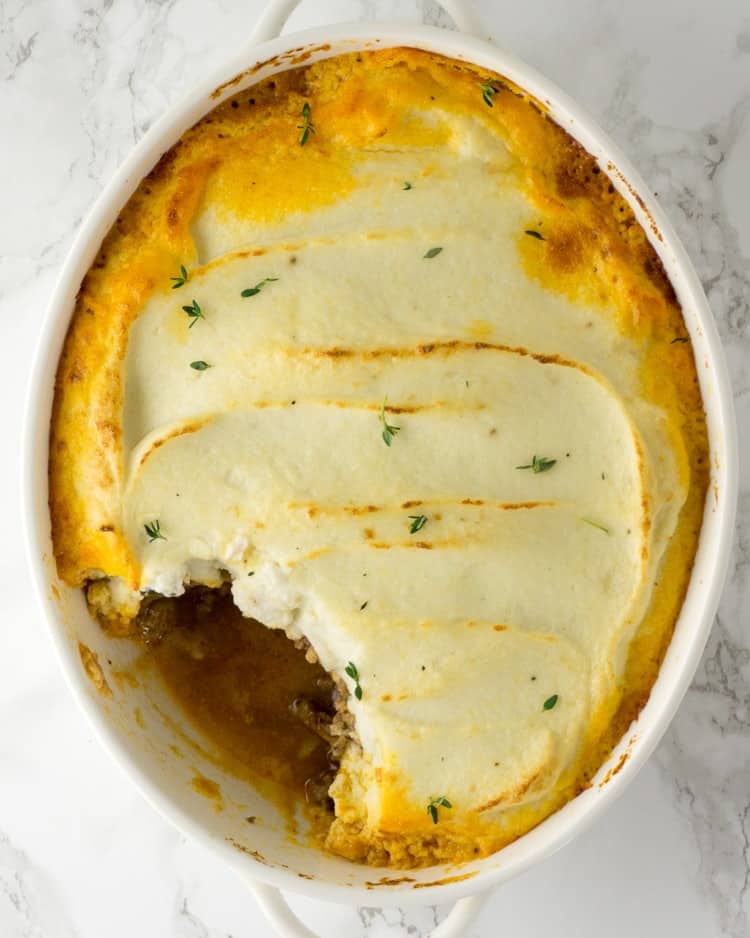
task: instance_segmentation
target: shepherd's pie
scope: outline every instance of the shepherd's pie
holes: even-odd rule
[[[158,605],[178,632],[191,594],[210,618],[220,605],[264,625],[254,647],[283,632],[326,680],[326,701],[291,700],[292,715],[321,736],[329,773],[307,796],[333,804],[324,835],[325,848],[356,860],[405,867],[485,855],[524,833],[582,789],[648,697],[686,589],[701,523],[708,476],[706,431],[692,348],[675,294],[644,231],[604,170],[548,116],[543,105],[502,77],[435,55],[402,47],[341,55],[278,74],[218,105],[167,152],[124,207],[83,282],[58,370],[51,434],[50,499],[57,567],[65,582],[86,589],[91,609],[115,635],[134,635]],[[253,713],[253,686],[242,687],[244,712]],[[192,656],[191,682],[201,683],[201,656]],[[228,663],[245,647],[239,634]]]

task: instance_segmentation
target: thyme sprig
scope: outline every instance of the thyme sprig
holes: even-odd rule
[[[556,464],[557,460],[556,458],[545,457],[534,454],[530,463],[514,467],[518,470],[522,470],[531,469],[534,474],[537,474],[548,471]]]
[[[434,824],[438,824],[438,808],[441,807],[452,809],[452,804],[446,796],[440,796],[431,799],[427,807],[427,812]]]
[[[602,524],[586,517],[581,517],[580,521],[601,531],[606,534],[610,534],[609,528]]]
[[[159,539],[166,540],[166,538],[161,531],[160,522],[158,519],[144,524],[144,528],[149,538],[149,543],[152,543]]]
[[[483,83],[479,85],[482,92],[482,97],[486,105],[491,108],[494,106],[494,98],[499,89],[491,83]]]
[[[181,308],[191,320],[189,327],[191,329],[200,318],[205,318],[201,308],[197,301],[193,299],[191,305],[185,305]]]
[[[267,284],[278,281],[279,278],[275,277],[269,277],[257,282],[254,287],[247,288],[241,291],[241,296],[245,298],[254,296],[260,293],[261,291]]]
[[[408,516],[409,520],[412,522],[409,529],[411,534],[417,533],[427,522],[429,518],[425,515],[422,514],[418,515]]]
[[[361,701],[363,694],[358,669],[354,663],[350,661],[345,668],[345,672],[355,683],[354,694],[357,699]]]
[[[381,407],[380,420],[383,427],[382,438],[386,445],[390,447],[393,439],[400,430],[400,426],[392,425],[387,422],[385,411],[387,402],[387,398],[386,396]]]
[[[172,282],[172,289],[176,289],[181,287],[188,282],[189,278],[188,273],[184,265],[180,265],[180,272],[179,276],[174,276],[170,278]]]
[[[311,119],[311,111],[309,103],[305,102],[302,109],[302,118],[303,124],[297,125],[297,129],[301,131],[299,139],[299,145],[304,146],[309,138],[310,134],[315,133],[315,128]]]

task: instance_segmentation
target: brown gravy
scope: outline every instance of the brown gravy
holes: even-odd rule
[[[293,701],[303,698],[327,711],[331,708],[332,681],[319,664],[306,661],[305,650],[297,647],[281,632],[241,616],[228,593],[196,588],[175,599],[156,599],[136,618],[136,637],[150,648],[148,652],[169,690],[193,725],[209,739],[227,769],[241,767],[276,782],[297,795],[304,795],[307,781],[321,776],[331,768],[327,743],[306,726],[292,710]]]

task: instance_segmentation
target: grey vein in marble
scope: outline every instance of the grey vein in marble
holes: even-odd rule
[[[39,868],[32,863],[26,853],[13,845],[7,836],[0,834],[0,922],[3,926],[2,935],[6,938],[76,938],[77,932],[68,922],[64,907],[53,885]]]

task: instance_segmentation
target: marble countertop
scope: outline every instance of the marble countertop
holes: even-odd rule
[[[136,140],[168,105],[243,42],[264,3],[256,0],[0,0],[0,400],[0,437],[9,445],[0,469],[0,931],[2,938],[271,938],[272,933],[247,889],[217,858],[175,832],[144,802],[93,739],[59,673],[33,600],[21,544],[17,462],[25,381],[43,310],[72,237],[93,200]],[[634,160],[683,238],[707,290],[727,350],[746,455],[750,426],[750,14],[747,1],[620,0],[477,0],[476,5],[495,38],[543,71],[584,104]],[[494,893],[468,938],[663,938],[739,938],[750,935],[750,474],[746,458],[741,468],[740,521],[730,580],[699,672],[670,731],[633,786],[595,827],[550,860]],[[325,936],[422,938],[448,910],[349,909],[293,898],[294,908]],[[437,20],[431,0],[308,0],[290,21],[296,27],[348,19]]]

